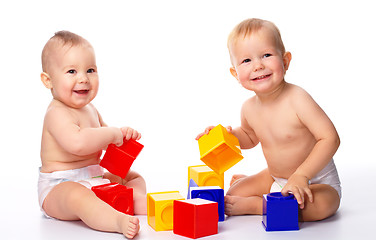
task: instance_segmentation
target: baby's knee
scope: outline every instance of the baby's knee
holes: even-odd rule
[[[313,191],[314,201],[310,207],[310,203],[307,204],[307,210],[311,209],[311,207],[313,211],[308,211],[306,212],[311,212],[311,214],[306,214],[304,220],[307,221],[311,221],[322,220],[327,218],[335,214],[338,209],[340,205],[340,199],[336,190],[330,186],[326,186],[320,189],[316,189],[316,191]]]

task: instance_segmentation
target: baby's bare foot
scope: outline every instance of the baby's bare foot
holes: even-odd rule
[[[237,215],[256,214],[261,214],[258,209],[255,205],[254,203],[254,199],[251,197],[228,196],[225,196],[225,213],[229,216]]]
[[[138,233],[140,228],[139,223],[139,219],[136,217],[124,214],[120,219],[119,223],[121,232],[122,232],[124,236],[130,239],[134,238],[137,233]]]
[[[230,186],[231,186],[242,179],[246,177],[247,177],[247,175],[241,174],[236,174],[234,175],[233,175],[231,180],[230,182]]]

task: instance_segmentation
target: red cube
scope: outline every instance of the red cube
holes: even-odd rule
[[[110,172],[122,178],[125,178],[133,162],[144,147],[143,145],[132,139],[126,141],[119,147],[113,144],[108,145],[107,149],[100,164],[100,166],[104,167]]]
[[[133,189],[117,183],[107,183],[109,184],[97,185],[99,186],[94,186],[91,188],[98,198],[99,198],[111,206],[115,209],[126,214],[130,215],[134,215],[133,198]]]
[[[218,233],[218,203],[212,201],[196,198],[198,199],[178,200],[174,200],[173,221],[173,233],[194,239],[206,236],[213,235]]]

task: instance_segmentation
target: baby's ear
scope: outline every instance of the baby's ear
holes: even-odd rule
[[[52,89],[52,85],[50,76],[47,73],[43,72],[41,74],[41,80],[45,87],[49,89]]]
[[[239,80],[238,77],[236,70],[234,67],[231,67],[230,70],[230,72],[232,75],[233,76],[238,80]]]
[[[290,62],[292,58],[292,56],[290,52],[286,52],[283,57],[283,61],[285,70],[285,72],[288,70]]]

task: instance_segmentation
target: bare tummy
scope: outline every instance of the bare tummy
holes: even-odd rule
[[[249,127],[252,128],[262,147],[264,155],[266,159],[270,173],[276,177],[287,178],[303,163],[314,147],[316,140],[309,130],[300,120],[290,103],[291,101],[287,95],[281,95],[281,97],[270,104],[262,104],[258,102],[256,98],[250,99],[247,104],[248,111],[243,114]]]

